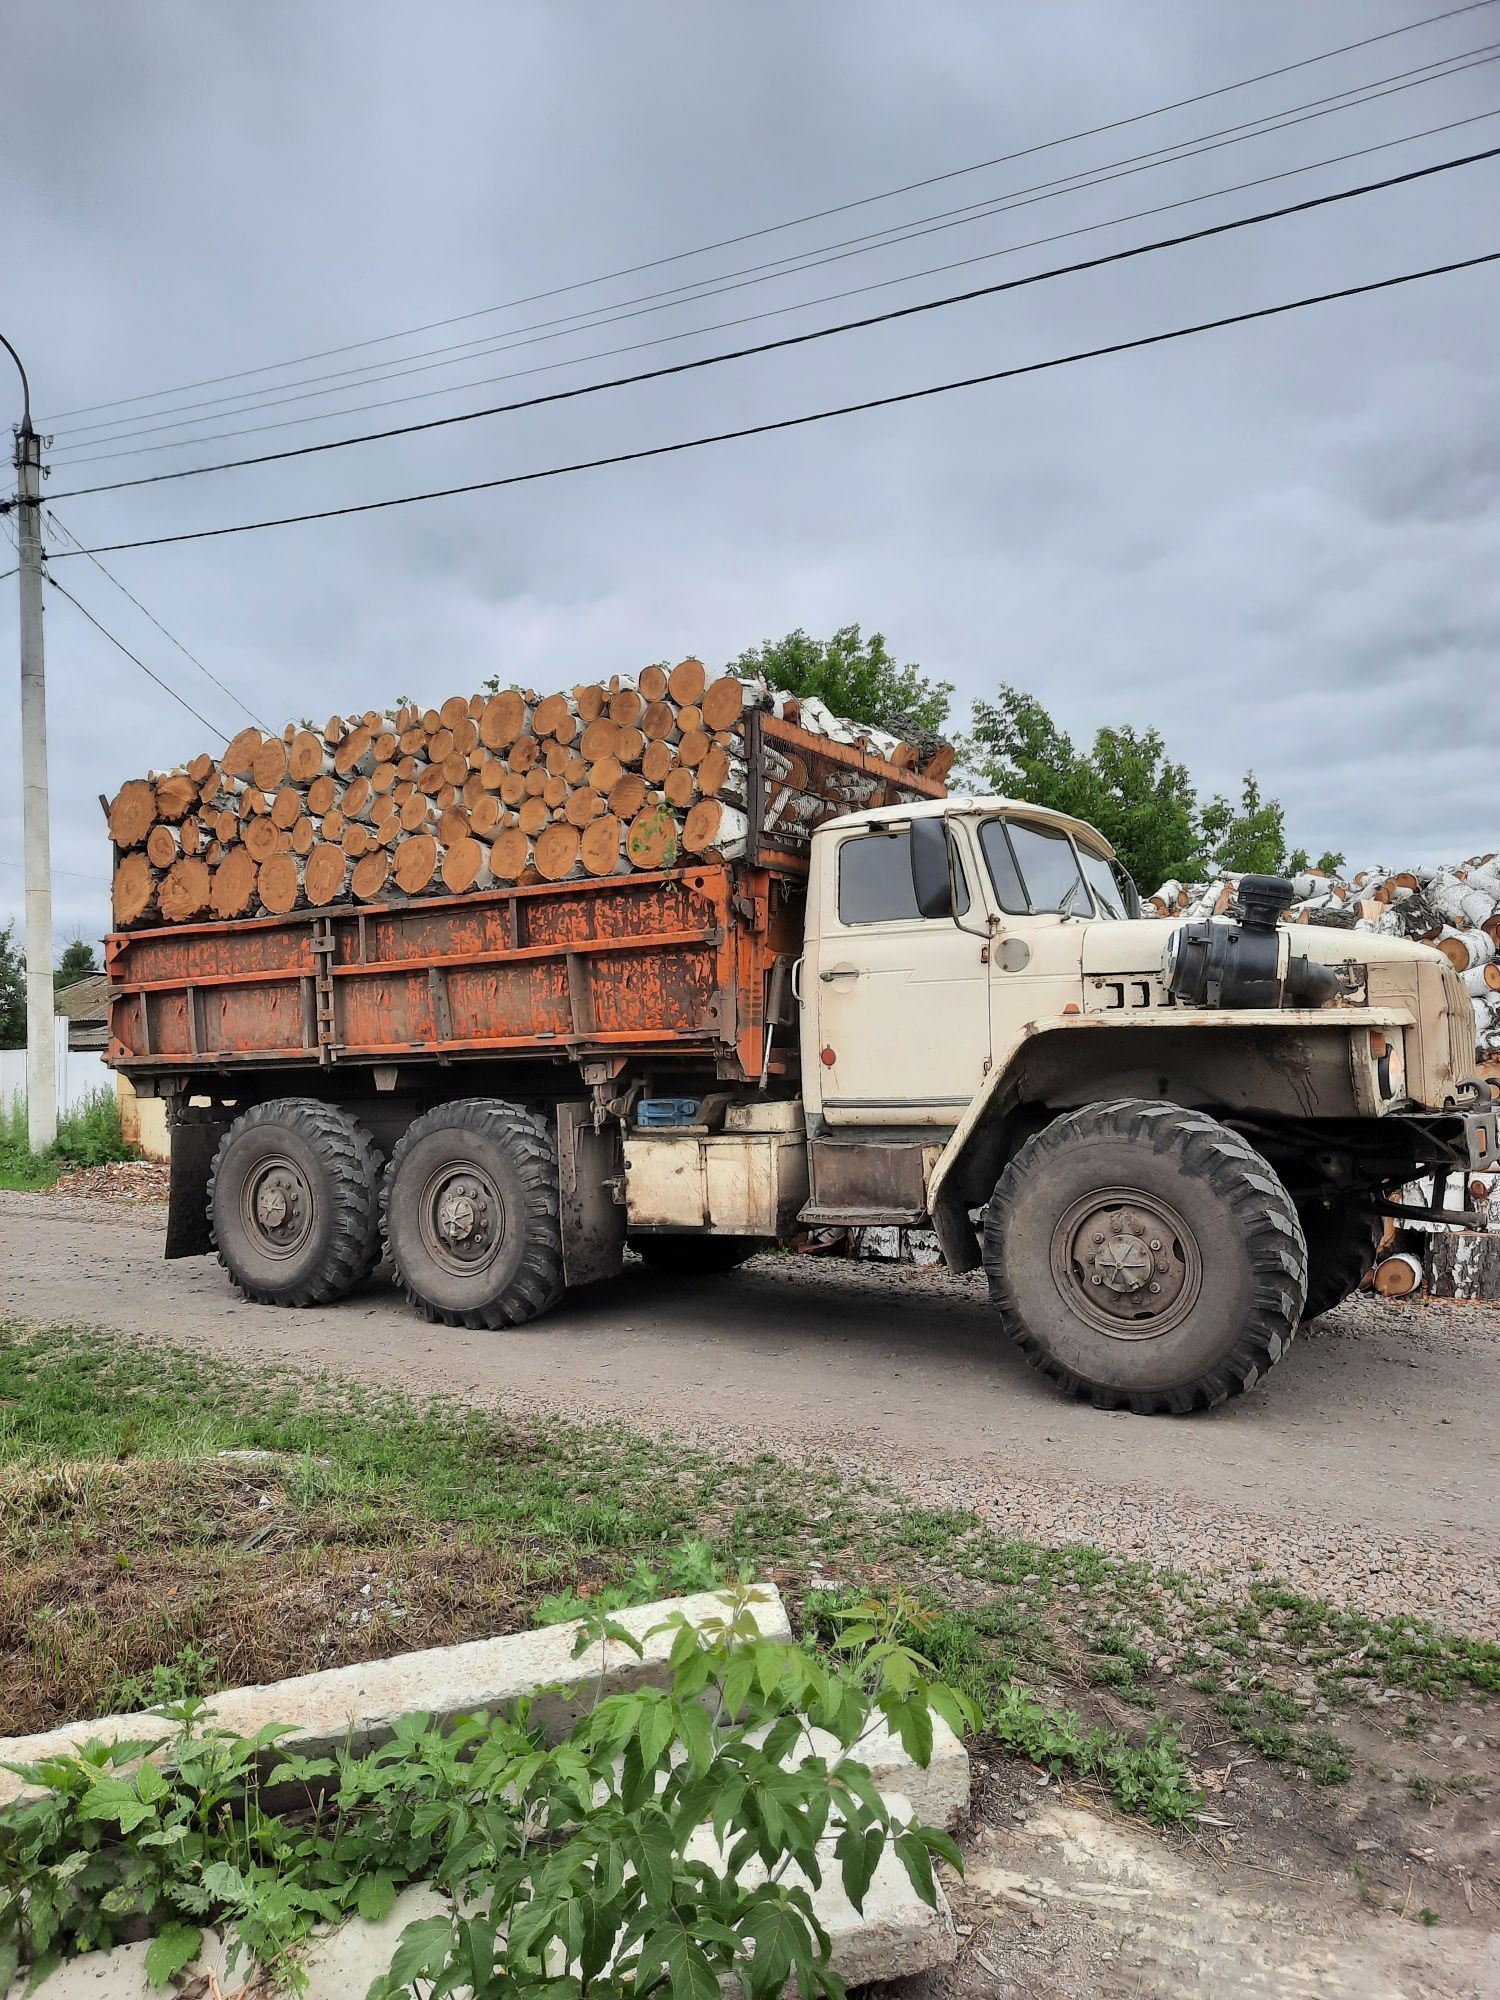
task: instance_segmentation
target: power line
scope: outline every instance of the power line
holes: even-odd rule
[[[696,371],[936,311],[1178,247],[1357,198],[1500,157],[1500,146],[1342,190],[1312,197],[1296,203],[1041,271],[821,328],[602,381],[549,392],[488,408],[435,418],[349,438],[305,445],[220,463],[139,476],[59,494],[58,498],[74,498],[288,460],[498,416]]]
[[[80,436],[60,445],[53,456],[64,459],[84,446],[123,444],[135,438],[343,393],[358,388],[460,365],[459,359],[430,359],[471,347],[488,354],[549,341],[744,289],[981,221],[1012,209],[1072,194],[1362,106],[1494,62],[1499,44],[1488,44],[1437,64],[1429,64],[1215,131],[1051,181],[1011,190],[986,202],[917,219],[914,223],[876,232],[884,241],[856,237],[825,245],[772,265],[753,266],[695,282],[693,297],[673,297],[689,287],[676,287],[551,321],[532,323],[481,343],[469,342],[406,358],[408,364],[373,374],[371,384],[347,382],[335,387],[307,386],[340,382],[350,374],[371,375],[369,367],[272,386],[295,393],[277,394],[257,390],[148,414],[169,419],[120,431],[121,419],[85,429],[113,430],[114,435]],[[240,410],[223,409],[226,400],[244,403]],[[198,408],[214,414],[196,418],[188,413]],[[87,463],[115,454],[89,453]],[[209,440],[201,438],[179,440],[185,445]],[[589,325],[569,324],[587,317]]]
[[[196,720],[226,742],[230,740],[229,736],[206,719],[99,621],[84,605],[53,577],[49,574],[45,580],[75,607],[103,636]],[[69,552],[63,550],[54,560],[68,559]],[[84,549],[77,552],[92,555],[96,552]]]
[[[78,551],[88,556],[95,566],[192,664],[268,735],[277,733],[184,645],[155,616],[72,532],[51,507],[47,510],[50,519]]]
[[[557,466],[417,493],[227,526],[107,544],[86,553],[107,553],[190,542],[383,510],[544,480],[584,471],[672,455],[712,445],[803,427],[835,418],[935,397],[955,391],[1056,369],[1063,366],[1156,345],[1197,334],[1266,319],[1321,304],[1382,291],[1500,260],[1500,250],[1432,267],[1047,359],[761,424]],[[64,550],[54,560],[70,559]]]
[[[13,575],[18,573],[18,566],[14,566],[0,574],[0,582],[6,581]]]
[[[1493,5],[1496,0],[1469,0],[1464,4],[1184,98],[981,161],[701,245],[483,308],[455,314],[397,332],[374,336],[278,361],[169,387],[66,410],[39,421],[46,424],[270,372],[400,340],[686,260],[854,210],[1133,125],[1283,76]]]
[[[88,881],[96,886],[102,886],[107,883],[108,877],[101,875],[52,867],[49,872],[53,875]],[[24,868],[24,862],[6,857],[0,857],[0,865],[18,869]]]
[[[1373,155],[1500,116],[1499,108],[1446,122],[1301,165],[1031,239],[828,294],[602,350],[429,390],[380,399],[335,412],[320,412],[222,432],[72,459],[67,467],[183,450],[227,439],[334,421],[340,417],[458,394],[470,390],[686,340],[890,288],[1148,218]],[[114,489],[107,487],[75,489],[71,496]],[[220,469],[212,465],[183,469],[188,472]],[[363,441],[355,438],[332,441],[338,445]]]

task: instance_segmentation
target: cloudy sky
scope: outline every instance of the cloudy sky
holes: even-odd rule
[[[9,144],[0,226],[0,325],[25,356],[53,444],[49,493],[472,407],[815,326],[1499,144],[1500,61],[1399,89],[1415,67],[1500,50],[1496,4],[1119,129],[1046,145],[1420,19],[1423,0],[1052,1],[1045,7],[771,0],[754,7],[493,0],[71,4],[0,21]],[[1007,679],[1040,695],[1077,735],[1120,720],[1159,724],[1204,789],[1232,788],[1248,764],[1286,805],[1292,838],[1362,860],[1454,857],[1499,844],[1500,464],[1495,268],[786,434],[386,513],[105,557],[117,577],[253,712],[271,722],[471,689],[493,673],[545,688],[695,650],[715,664],[768,635],[859,621],[970,700]],[[727,429],[1094,346],[1497,248],[1498,161],[1308,216],[816,345],[554,407],[256,470],[58,502],[60,520],[89,543],[117,542],[483,479]],[[218,741],[49,592],[47,638],[58,934],[106,925],[108,852],[95,796]],[[231,733],[246,715],[54,531],[54,574],[211,723]],[[0,585],[0,922],[21,908],[13,582]],[[1040,145],[1046,150],[632,276],[579,283]],[[874,249],[847,239],[1022,195],[1025,203]],[[1147,219],[1133,213],[1378,145],[1385,150]],[[1235,142],[1155,165],[1136,157],[1214,135]],[[1312,108],[1324,114],[1248,138],[1225,128]],[[1362,88],[1389,93],[1338,111],[1313,102]],[[1079,189],[1130,158],[1141,171]]]

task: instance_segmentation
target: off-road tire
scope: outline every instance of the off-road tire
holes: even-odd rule
[[[705,1277],[727,1273],[739,1267],[764,1247],[760,1240],[734,1237],[665,1234],[629,1236],[628,1246],[638,1254],[653,1273],[664,1276]]]
[[[1005,1330],[1034,1364],[1068,1391],[1091,1397],[1096,1407],[1184,1415],[1244,1393],[1286,1354],[1302,1317],[1307,1283],[1307,1251],[1294,1204],[1274,1170],[1241,1136],[1204,1114],[1157,1101],[1125,1100],[1092,1105],[1060,1117],[1026,1142],[1002,1174],[985,1216],[984,1259],[992,1299]],[[1145,1300],[1140,1320],[1101,1330],[1088,1315],[1108,1314],[1088,1288],[1096,1281],[1079,1260],[1078,1243],[1104,1243],[1110,1224],[1095,1236],[1089,1203],[1113,1201],[1128,1216],[1131,1194],[1141,1203],[1176,1216],[1188,1240],[1156,1221],[1146,1231],[1164,1289],[1176,1288],[1175,1304],[1154,1333]]]
[[[558,1171],[555,1143],[547,1119],[507,1101],[475,1098],[438,1105],[414,1121],[392,1152],[381,1195],[381,1225],[386,1254],[407,1299],[430,1320],[452,1326],[494,1330],[524,1324],[555,1305],[564,1292]],[[485,1228],[472,1251],[442,1239],[444,1202],[466,1202]]]
[[[1358,1290],[1377,1262],[1383,1224],[1370,1195],[1339,1195],[1328,1202],[1308,1201],[1297,1208],[1308,1252],[1308,1291],[1302,1319],[1308,1322],[1329,1311]]]
[[[380,1157],[369,1134],[346,1110],[314,1099],[290,1098],[256,1104],[233,1121],[220,1142],[209,1174],[207,1204],[210,1235],[221,1262],[247,1301],[296,1308],[329,1303],[346,1295],[371,1272],[378,1260]],[[286,1218],[278,1227],[267,1219],[263,1201],[279,1199]]]

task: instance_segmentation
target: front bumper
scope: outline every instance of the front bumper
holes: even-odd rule
[[[1412,1110],[1399,1114],[1403,1123],[1420,1133],[1422,1155],[1428,1163],[1471,1172],[1493,1172],[1500,1168],[1500,1107],[1486,1084],[1476,1082],[1465,1089],[1473,1094],[1464,1104],[1439,1111]]]

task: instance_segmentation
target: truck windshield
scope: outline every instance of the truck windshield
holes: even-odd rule
[[[1100,914],[1107,918],[1124,920],[1129,916],[1129,898],[1122,871],[1101,856],[1081,847],[1077,849],[1082,869]]]
[[[1076,847],[1062,828],[1034,821],[989,819],[981,826],[981,844],[1001,909],[1009,913],[1055,913],[1088,917],[1096,910],[1105,917],[1119,919],[1128,915],[1126,892],[1120,877],[1103,857]]]

